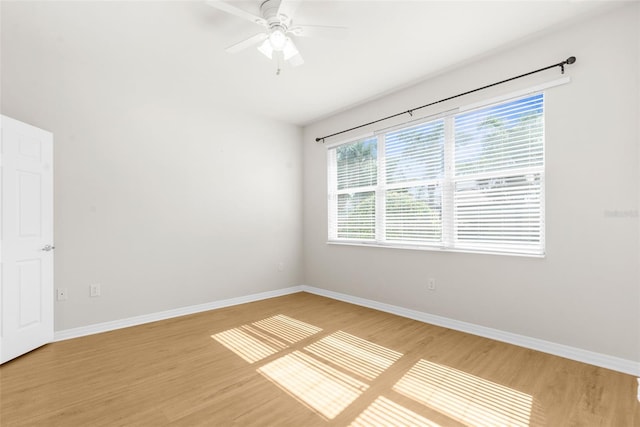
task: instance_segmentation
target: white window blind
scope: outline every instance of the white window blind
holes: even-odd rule
[[[392,132],[385,135],[385,179],[386,187],[384,195],[385,203],[384,240],[391,242],[440,242],[442,233],[441,190],[444,171],[444,120],[440,120]]]
[[[543,107],[543,94],[521,99],[455,116],[455,174],[454,203],[455,247],[460,248],[536,254],[541,253],[543,240],[542,179],[544,160],[543,144],[544,138]]]
[[[329,242],[362,243],[392,246],[418,246],[457,250],[540,255],[544,253],[544,95],[538,94],[515,100],[394,130],[328,149]]]
[[[340,239],[371,241],[375,240],[376,204],[375,190],[377,183],[378,166],[377,159],[377,142],[375,138],[361,140],[355,143],[343,145],[330,152],[330,162],[331,169],[330,178],[335,177],[332,184],[335,190],[331,198],[330,224],[332,225],[334,237]]]

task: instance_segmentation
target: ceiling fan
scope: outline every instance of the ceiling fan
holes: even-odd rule
[[[255,45],[260,45],[256,48],[270,59],[276,58],[278,65],[277,75],[280,73],[280,64],[284,61],[294,67],[302,65],[304,61],[291,36],[300,37],[320,37],[338,39],[345,38],[347,29],[344,27],[312,25],[294,25],[292,16],[300,1],[274,0],[265,0],[260,7],[260,17],[222,0],[207,0],[207,4],[225,12],[250,21],[264,27],[263,31],[226,48],[226,52],[235,53]]]

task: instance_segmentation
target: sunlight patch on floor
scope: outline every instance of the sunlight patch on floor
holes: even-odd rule
[[[255,363],[272,356],[271,361],[258,368],[258,372],[299,401],[328,420],[333,419],[358,398],[374,380],[393,365],[403,354],[342,331],[335,332],[316,341],[297,351],[288,347],[323,330],[318,327],[281,314],[221,332],[210,336],[249,363]],[[421,359],[393,386],[393,390],[450,418],[471,427],[500,426],[528,427],[532,412],[533,399],[529,395],[449,367]],[[438,427],[436,423],[380,395],[354,422],[352,426],[407,425]],[[351,374],[359,376],[363,381],[353,378]]]
[[[211,337],[232,351],[249,363],[254,363],[276,353],[279,349],[275,348],[259,339],[256,338],[240,328],[235,328],[213,335]]]
[[[531,396],[512,389],[455,369],[425,360],[421,360],[417,363],[394,385],[393,390],[465,424],[474,427],[499,426],[528,427],[530,418],[533,400]]]
[[[362,376],[368,380],[373,380],[379,375],[387,369],[397,360],[402,356],[402,353],[397,352],[355,336],[349,334],[342,331],[338,331],[306,347],[305,350],[313,354],[323,358],[336,365]]]
[[[301,402],[319,413],[328,419],[333,419],[354,401],[369,387],[365,384],[299,351],[296,351],[273,361],[258,369],[260,373]]]
[[[253,325],[262,329],[289,343],[294,343],[309,337],[323,330],[317,327],[281,314],[252,323]]]
[[[380,396],[350,424],[350,427],[369,427],[392,426],[434,427],[440,427],[440,425],[431,421],[424,417],[384,397]]]
[[[235,353],[249,363],[255,363],[289,347],[287,343],[293,343],[313,335],[322,330],[322,329],[283,315],[277,315],[256,322],[227,330],[210,336],[215,340]]]

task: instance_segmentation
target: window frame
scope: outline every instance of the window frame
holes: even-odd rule
[[[545,122],[547,94],[540,88],[505,96],[469,106],[425,117],[327,146],[328,239],[327,244],[443,251],[452,252],[491,254],[545,258],[546,250],[545,233],[546,229],[545,216],[546,128]],[[539,244],[532,249],[514,246],[511,250],[508,245],[460,244],[455,227],[455,210],[456,184],[462,181],[477,180],[479,176],[496,177],[504,179],[514,176],[527,176],[531,174],[539,181]],[[541,96],[542,111],[541,162],[540,166],[498,170],[488,173],[455,175],[455,118],[471,112],[514,102],[536,96]],[[337,203],[332,200],[340,193],[349,193],[350,188],[337,191],[336,182],[337,166],[335,155],[338,147],[373,138],[377,138],[377,183],[372,186],[357,188],[356,192],[375,191],[374,223],[374,239],[361,239],[341,238],[337,236]],[[444,124],[443,163],[443,172],[442,177],[411,182],[387,184],[386,169],[386,135],[394,131],[413,128],[442,119]],[[385,205],[387,191],[394,188],[407,188],[409,183],[413,186],[422,185],[439,185],[441,190],[440,221],[441,239],[437,242],[414,242],[389,240],[386,235],[386,224],[387,214]],[[562,84],[569,81],[563,81],[556,84]]]

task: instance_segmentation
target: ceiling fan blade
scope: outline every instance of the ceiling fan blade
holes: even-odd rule
[[[263,18],[248,12],[244,10],[225,2],[221,0],[207,0],[206,4],[213,7],[228,13],[261,25],[266,26],[267,22]]]
[[[267,39],[268,35],[265,33],[259,33],[252,36],[247,39],[230,46],[225,49],[228,53],[236,53],[249,47],[259,43]]]
[[[305,25],[297,25],[291,28],[290,28],[288,32],[296,36],[305,37],[314,37],[339,40],[347,37],[348,32],[348,28],[345,27],[333,26]]]

